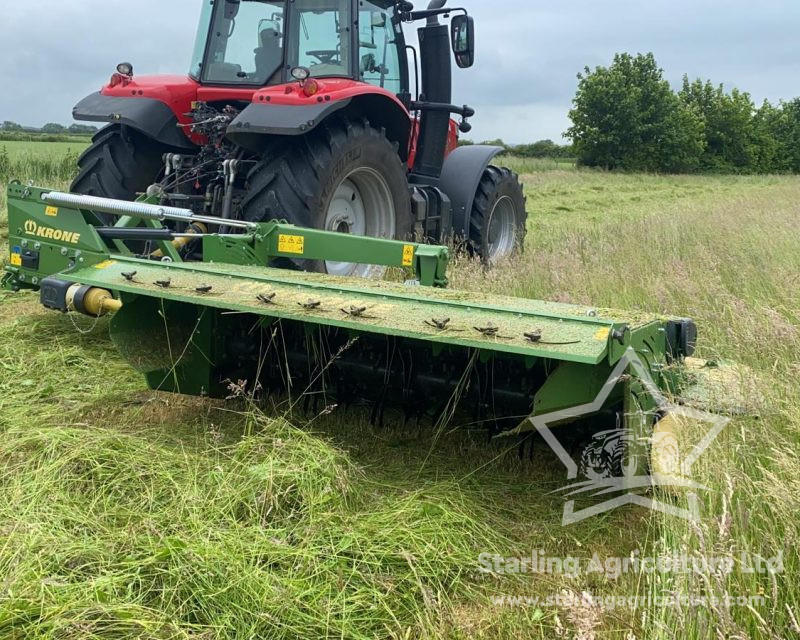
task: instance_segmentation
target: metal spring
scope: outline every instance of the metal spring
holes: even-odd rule
[[[72,194],[57,192],[42,193],[42,200],[53,205],[86,210],[118,216],[125,216],[162,221],[167,220],[173,220],[185,222],[206,222],[212,224],[225,224],[229,226],[249,229],[258,226],[252,223],[230,220],[223,220],[212,217],[197,215],[189,209],[104,198],[93,196]]]

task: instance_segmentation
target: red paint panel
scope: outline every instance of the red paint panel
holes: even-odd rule
[[[417,117],[412,122],[412,126],[409,145],[409,155],[408,166],[413,167],[416,154],[420,123]],[[451,119],[449,124],[448,139],[446,149],[446,157],[458,147],[458,123]]]
[[[193,101],[214,102],[239,101],[260,104],[293,105],[305,105],[316,102],[333,102],[365,95],[378,95],[388,98],[405,110],[403,103],[391,92],[369,84],[348,79],[330,78],[315,78],[319,86],[318,92],[310,97],[305,94],[302,84],[297,82],[260,88],[252,88],[213,86],[204,86],[188,76],[166,75],[133,77],[127,84],[107,85],[100,91],[104,95],[118,97],[144,97],[159,100],[169,106],[181,124],[186,124],[191,121],[186,115],[191,109]],[[454,135],[453,122],[450,135]]]

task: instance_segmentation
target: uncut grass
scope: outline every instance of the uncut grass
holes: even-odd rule
[[[654,550],[718,556],[734,559],[735,569],[729,576],[711,575],[656,577],[639,585],[645,594],[685,593],[718,597],[764,595],[768,605],[760,610],[744,606],[666,607],[640,612],[642,633],[648,638],[703,638],[718,634],[727,637],[774,638],[796,637],[800,595],[796,579],[800,565],[797,548],[800,478],[800,390],[796,382],[800,368],[800,207],[797,203],[800,185],[796,178],[736,179],[649,178],[650,190],[658,191],[670,182],[704,189],[708,193],[692,199],[664,200],[654,215],[634,205],[622,215],[589,221],[571,215],[547,225],[547,235],[537,234],[541,221],[533,223],[526,254],[491,273],[473,264],[460,264],[455,270],[454,286],[581,303],[695,317],[701,330],[700,355],[710,359],[727,358],[749,365],[765,386],[765,408],[757,418],[736,417],[693,470],[695,479],[713,489],[702,497],[703,522],[696,526],[665,516],[653,516],[648,524]],[[783,552],[784,571],[775,575],[750,574],[739,561],[742,551],[769,559]],[[641,177],[612,177],[611,210],[621,205],[629,180],[647,182]],[[535,199],[539,182],[528,183],[529,198]],[[585,199],[572,201],[575,211],[587,207]]]
[[[568,171],[577,169],[575,160],[559,158],[525,158],[509,155],[500,155],[494,163],[509,168],[521,175],[555,171],[557,170]]]
[[[18,180],[24,183],[30,180],[43,184],[47,181],[68,181],[74,176],[78,157],[83,150],[80,145],[74,145],[62,143],[20,143],[0,142],[0,181],[7,184],[11,180]]]
[[[0,142],[0,251],[4,260],[7,253],[8,241],[6,194],[8,183],[12,180],[18,180],[23,183],[31,181],[37,185],[67,190],[75,172],[79,154],[82,150],[81,144],[26,142]]]

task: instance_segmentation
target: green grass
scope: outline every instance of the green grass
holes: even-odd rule
[[[22,142],[28,144],[34,144],[60,142],[68,143],[79,146],[88,146],[92,138],[92,134],[47,134],[39,132],[13,131],[3,131],[0,131],[0,142]]]
[[[75,168],[78,157],[88,145],[84,143],[46,142],[38,142],[34,143],[13,141],[9,142],[0,142],[0,181],[6,183],[10,180],[15,179],[24,182],[32,180],[36,182],[59,180],[64,181],[71,179]]]
[[[37,158],[51,158],[55,156],[64,155],[71,153],[80,153],[89,146],[91,142],[91,138],[74,138],[73,140],[69,140],[58,142],[42,142],[23,140],[0,140],[0,147],[5,147],[11,157],[29,156]]]
[[[5,148],[12,160],[16,160],[28,157],[42,159],[54,159],[59,156],[79,154],[88,147],[91,141],[87,138],[76,138],[72,141],[54,142],[8,141],[4,141],[0,140],[0,149]]]
[[[9,181],[16,180],[25,183],[29,182],[67,190],[75,172],[78,157],[89,144],[89,139],[76,138],[75,142],[0,141],[0,250],[4,256],[7,252],[7,233],[6,189]]]
[[[5,227],[6,215],[6,187],[9,181],[18,180],[23,183],[32,182],[61,188],[68,185],[74,175],[77,159],[88,144],[82,143],[0,141],[0,185],[2,189],[0,195],[0,223]],[[3,230],[1,238],[6,238],[5,228]]]
[[[545,450],[536,450],[533,461],[521,461],[508,442],[487,443],[479,434],[451,433],[430,454],[430,439],[412,428],[373,429],[360,409],[313,419],[225,402],[154,394],[115,354],[104,324],[43,312],[32,295],[0,294],[0,638],[247,638],[251,637],[428,638],[787,638],[799,635],[800,591],[797,587],[800,479],[800,365],[800,182],[797,178],[657,177],[529,167],[524,176],[531,219],[525,254],[491,272],[460,260],[453,267],[454,286],[541,298],[691,315],[702,327],[701,356],[739,359],[770,383],[769,410],[758,419],[736,418],[696,468],[696,479],[715,490],[705,496],[699,527],[631,506],[568,528],[561,527],[562,498],[548,493],[564,484],[562,466]],[[621,556],[681,550],[736,557],[742,549],[769,557],[783,550],[786,572],[773,577],[747,574],[685,576],[663,582],[650,577],[489,577],[475,572],[479,552],[521,555],[543,548],[549,556]],[[490,595],[552,595],[563,591],[632,596],[672,591],[699,594],[765,595],[768,607],[753,611],[740,607],[618,609],[606,612],[581,606],[497,608]]]
[[[553,158],[525,158],[503,155],[498,158],[498,164],[508,167],[520,174],[524,174],[546,172],[557,170],[576,170],[576,163],[574,160]]]

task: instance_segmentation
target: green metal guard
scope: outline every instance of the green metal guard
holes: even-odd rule
[[[196,234],[202,242],[204,261],[246,266],[267,266],[275,258],[356,263],[409,269],[422,286],[447,287],[448,248],[415,243],[356,236],[302,228],[279,222],[252,224],[245,233],[220,235],[216,233]],[[8,188],[11,257],[4,283],[7,288],[35,287],[41,279],[58,272],[105,261],[115,255],[131,257],[133,253],[121,239],[110,240],[116,250],[111,252],[99,232],[100,219],[92,211],[47,205],[42,196],[53,193],[47,190],[14,182]],[[161,222],[150,218],[122,215],[108,233],[139,230],[142,237],[164,231]],[[172,243],[154,235],[153,243],[158,249],[158,258],[181,263],[181,255]],[[152,200],[144,197],[137,200],[138,204],[152,205]],[[217,221],[221,227],[227,222],[221,219]]]

